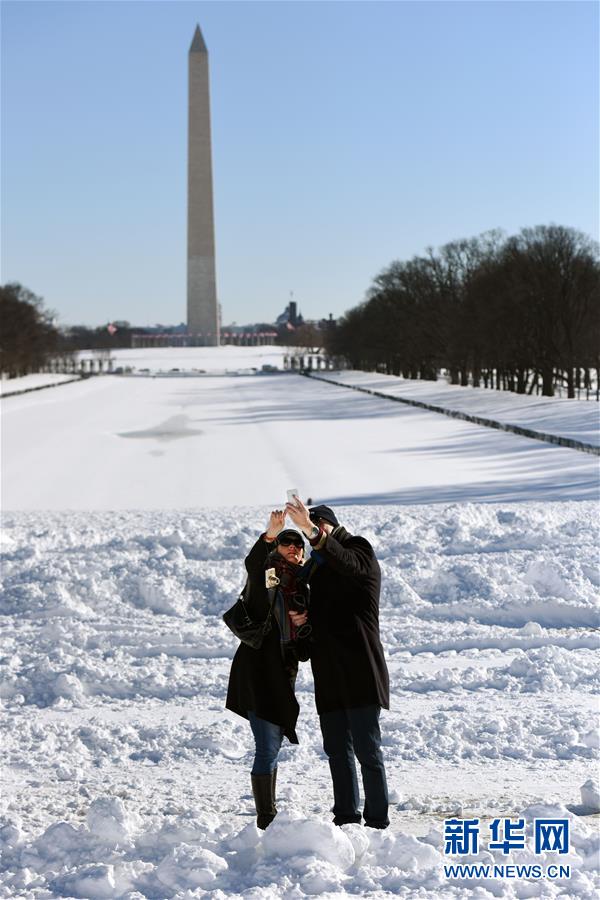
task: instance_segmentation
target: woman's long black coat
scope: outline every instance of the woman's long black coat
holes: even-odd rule
[[[271,630],[265,637],[261,648],[255,650],[242,642],[234,657],[230,673],[226,703],[226,708],[246,718],[251,710],[260,718],[281,726],[290,742],[298,743],[295,728],[300,709],[293,690],[298,668],[298,642],[288,647],[284,658],[281,651],[279,628],[273,616]],[[265,542],[262,535],[252,548],[245,560],[249,583],[246,598],[250,617],[255,621],[265,621],[270,603],[265,583],[265,569],[270,567],[269,555],[274,549],[274,544]]]

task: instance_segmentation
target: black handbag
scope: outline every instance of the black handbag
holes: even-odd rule
[[[254,649],[259,649],[262,645],[265,636],[272,628],[272,614],[277,588],[268,588],[270,604],[265,622],[254,622],[250,617],[247,610],[245,599],[248,583],[246,583],[234,605],[223,614],[223,620],[227,626],[238,639]]]

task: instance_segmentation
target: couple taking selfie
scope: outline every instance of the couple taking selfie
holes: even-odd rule
[[[299,711],[294,689],[299,662],[310,659],[314,680],[316,706],[333,785],[334,824],[360,823],[363,816],[366,826],[382,829],[388,827],[388,796],[379,725],[380,708],[389,708],[389,678],[379,634],[380,569],[371,545],[365,538],[352,535],[340,525],[332,509],[323,505],[309,508],[291,491],[285,509],[271,512],[266,532],[260,535],[245,560],[248,578],[242,601],[246,622],[261,623],[262,633],[253,646],[243,640],[233,658],[225,707],[249,720],[256,746],[251,778],[258,828],[266,828],[276,815],[277,759],[284,738],[298,744],[295,728]],[[365,804],[361,814],[355,756],[360,764]],[[286,514],[297,528],[284,528]],[[305,537],[312,551],[305,557]]]

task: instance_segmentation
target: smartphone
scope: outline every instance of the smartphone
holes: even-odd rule
[[[287,502],[291,504],[296,505],[296,502],[295,497],[300,495],[298,489],[291,489],[287,491]]]

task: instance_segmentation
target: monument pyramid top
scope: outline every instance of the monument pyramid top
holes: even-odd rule
[[[199,25],[197,25],[189,52],[208,53],[207,47],[205,42]]]

